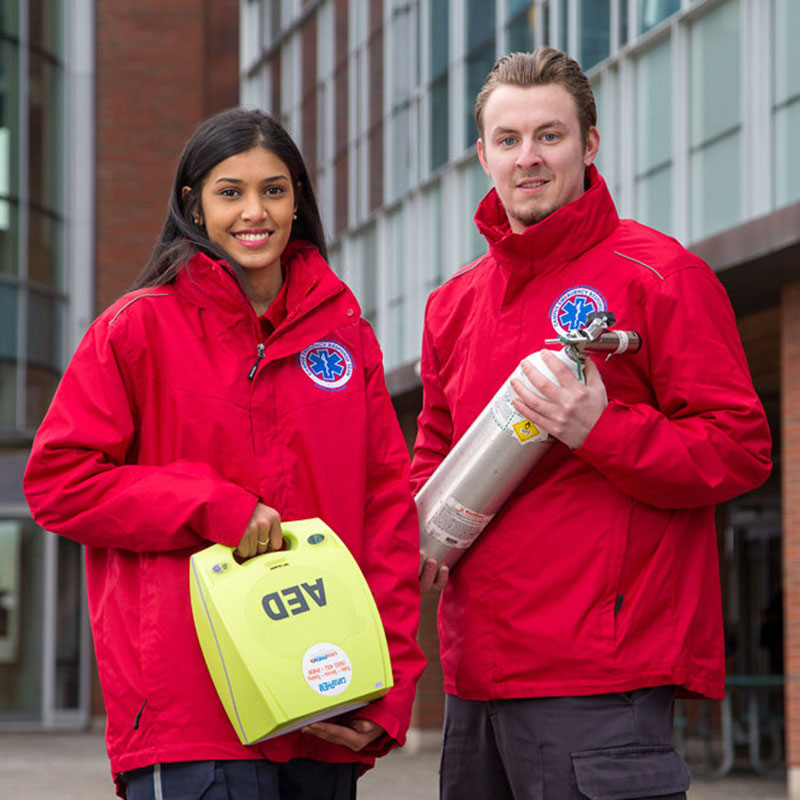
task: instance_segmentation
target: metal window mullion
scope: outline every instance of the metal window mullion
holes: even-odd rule
[[[672,213],[672,233],[681,242],[688,243],[691,229],[691,191],[689,174],[690,166],[690,102],[689,98],[690,86],[690,46],[688,25],[684,22],[676,20],[671,25],[672,113],[673,192],[671,205]]]
[[[65,288],[68,295],[68,346],[71,354],[89,326],[94,315],[92,300],[94,296],[94,223],[95,139],[84,132],[95,130],[94,88],[94,0],[75,0],[75,13],[69,15],[69,31],[67,44],[69,56],[67,119],[67,151],[72,155],[67,160],[67,220],[68,242],[65,267],[67,276]]]
[[[20,28],[19,65],[18,144],[19,151],[18,168],[19,203],[18,210],[18,261],[20,282],[17,299],[17,362],[16,403],[15,416],[17,429],[23,429],[27,426],[25,417],[28,349],[27,328],[29,302],[28,285],[29,267],[28,263],[29,251],[28,237],[29,231],[29,194],[28,163],[30,155],[29,140],[29,119],[28,98],[30,97],[28,3],[20,1],[18,14]]]
[[[620,120],[617,134],[618,146],[618,160],[620,195],[618,201],[621,217],[635,217],[635,166],[636,150],[635,131],[636,127],[635,88],[635,61],[628,56],[620,61],[618,72],[618,90],[615,95],[619,103],[618,113],[614,116]]]
[[[463,120],[466,112],[466,85],[467,81],[466,58],[466,20],[464,3],[457,0],[450,0],[449,9],[449,79],[448,91],[450,103],[449,116],[451,123],[449,127],[449,154],[451,158],[461,156],[469,144],[465,141]]]
[[[583,58],[580,50],[580,43],[581,39],[580,34],[581,26],[579,0],[561,0],[567,3],[567,27],[566,48],[571,57],[579,61]]]
[[[395,26],[396,15],[392,14],[389,2],[384,2],[384,54],[383,77],[383,103],[382,114],[384,122],[383,129],[384,158],[381,167],[383,174],[383,194],[382,203],[391,201],[396,195],[395,178],[391,167],[395,162],[395,138],[393,134],[394,116],[392,112],[393,100],[393,87],[395,79]]]
[[[740,173],[743,179],[741,190],[742,204],[742,220],[764,215],[771,210],[773,193],[773,170],[774,116],[772,112],[772,89],[771,70],[772,34],[771,14],[763,14],[763,0],[742,0],[740,21],[741,25],[740,38],[742,49],[741,63],[742,67],[742,141],[740,149]]]
[[[371,269],[378,270],[375,281],[376,327],[376,335],[384,350],[389,342],[389,330],[388,317],[389,295],[387,275],[387,270],[392,268],[392,257],[389,251],[389,245],[387,233],[387,213],[380,213],[376,219],[374,233],[376,239],[375,247],[378,264],[370,264],[364,264],[364,269]],[[379,263],[384,269],[377,269]]]
[[[430,0],[420,0],[417,11],[420,15],[419,38],[421,50],[420,61],[419,90],[419,117],[417,149],[419,162],[418,166],[419,172],[418,181],[429,177],[431,173],[431,160],[430,155],[432,147],[431,126],[432,122],[431,105],[432,101],[431,80],[431,61],[430,57],[431,41],[431,32],[430,17],[431,13]]]
[[[318,80],[322,92],[323,118],[325,122],[318,133],[319,155],[318,162],[320,171],[318,185],[321,202],[321,211],[323,220],[329,220],[332,226],[335,210],[334,194],[333,161],[335,145],[335,89],[334,76],[335,54],[334,49],[335,19],[332,0],[328,0],[321,5],[318,17]]]
[[[40,529],[39,535],[43,537],[43,593],[44,611],[41,630],[42,640],[42,662],[41,666],[42,696],[42,719],[45,729],[55,728],[55,709],[56,695],[55,691],[57,646],[56,613],[58,579],[57,560],[58,538]]]

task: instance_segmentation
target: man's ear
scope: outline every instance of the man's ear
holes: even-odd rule
[[[599,133],[596,127],[591,126],[587,132],[584,156],[584,163],[585,167],[590,166],[596,158],[599,148],[599,144],[600,140]]]
[[[491,177],[489,170],[487,166],[485,158],[484,147],[482,137],[479,137],[476,144],[477,146],[477,153],[481,164],[487,176]]]

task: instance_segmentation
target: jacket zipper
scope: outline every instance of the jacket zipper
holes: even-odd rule
[[[248,380],[252,381],[257,371],[260,362],[265,356],[265,346],[262,342],[257,345],[257,358],[255,362],[251,368],[248,374]]]

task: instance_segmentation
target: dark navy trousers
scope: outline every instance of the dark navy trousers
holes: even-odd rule
[[[305,759],[294,759],[285,763],[276,763],[263,760],[232,760],[185,762],[159,764],[127,773],[127,800],[353,800],[356,796],[357,764],[332,764]]]
[[[685,763],[672,745],[674,687],[657,687],[616,694],[489,701],[470,701],[447,695],[440,781],[441,800],[665,800],[684,800],[691,779]]]

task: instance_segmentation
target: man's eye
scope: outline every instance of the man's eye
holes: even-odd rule
[[[542,138],[546,142],[554,142],[558,140],[558,134],[550,132],[543,134]]]
[[[504,138],[500,140],[500,145],[504,147],[512,146],[516,140],[514,137],[504,137]]]

